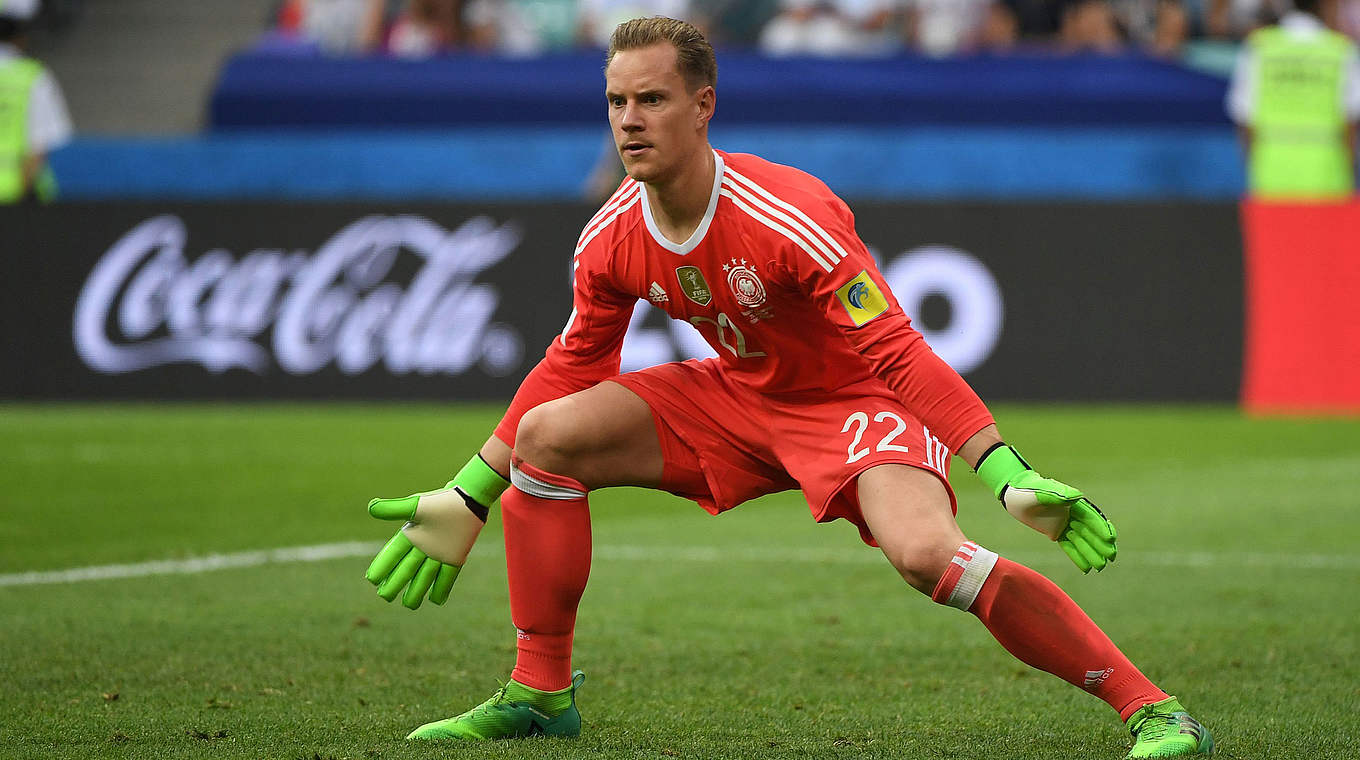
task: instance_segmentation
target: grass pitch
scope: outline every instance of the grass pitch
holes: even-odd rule
[[[937,606],[907,588],[846,522],[815,526],[796,492],[767,497],[716,519],[668,494],[616,488],[593,497],[596,556],[578,627],[576,663],[589,674],[579,700],[585,723],[581,739],[450,746],[409,745],[401,740],[410,727],[463,710],[488,696],[513,665],[513,646],[498,522],[494,515],[447,605],[413,612],[380,601],[362,577],[366,555],[201,572],[34,585],[23,573],[352,541],[382,542],[394,528],[365,516],[367,498],[438,486],[479,445],[501,410],[461,406],[19,406],[0,406],[0,758],[1017,758],[1119,758],[1128,749],[1124,729],[1104,704],[1011,659],[971,616]],[[961,525],[979,543],[1046,573],[1073,595],[1144,670],[1214,730],[1221,758],[1355,758],[1360,744],[1360,516],[1360,422],[1247,420],[1225,407],[1002,407],[997,410],[1003,431],[1041,469],[1087,490],[1120,528],[1120,559],[1105,573],[1083,578],[1057,549],[1004,514],[964,465],[955,462]]]

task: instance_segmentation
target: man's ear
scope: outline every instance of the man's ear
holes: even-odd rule
[[[714,87],[710,85],[705,85],[696,95],[696,103],[698,107],[698,115],[700,122],[699,126],[705,126],[709,120],[713,117],[716,109],[716,92]]]

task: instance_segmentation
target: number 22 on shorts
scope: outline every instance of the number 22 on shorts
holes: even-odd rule
[[[847,417],[841,432],[845,433],[855,428],[853,438],[848,447],[847,464],[856,462],[871,453],[871,449],[866,445],[860,448],[863,436],[870,423],[868,413],[857,411]],[[906,446],[896,444],[892,442],[906,430],[907,424],[900,416],[890,411],[879,411],[873,418],[874,423],[883,423],[891,419],[896,423],[894,427],[881,437],[874,449],[880,452],[893,451],[907,453],[911,450]]]
[[[907,429],[907,422],[896,413],[884,410],[877,413],[872,418],[873,422],[881,425],[889,421],[895,423],[878,441],[872,449],[864,441],[864,436],[870,425],[870,418],[867,413],[860,411],[854,412],[846,418],[841,433],[847,433],[854,429],[852,439],[847,448],[847,464],[853,463],[869,455],[872,451],[910,453],[910,447],[893,442]],[[923,436],[926,450],[923,464],[943,474],[949,451],[940,441],[931,434],[928,428],[923,428]]]

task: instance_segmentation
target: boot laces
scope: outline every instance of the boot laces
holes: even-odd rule
[[[509,683],[507,682],[501,683],[500,687],[490,698],[459,716],[458,719],[471,717],[491,712],[502,704],[506,699]]]
[[[1179,727],[1179,719],[1173,715],[1163,715],[1153,714],[1143,719],[1135,732],[1139,741],[1161,741],[1173,727]]]

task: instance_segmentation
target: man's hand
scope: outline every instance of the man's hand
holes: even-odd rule
[[[1115,528],[1093,503],[1084,497],[1081,491],[1058,481],[1040,476],[1009,446],[1003,444],[993,448],[978,464],[977,473],[1012,516],[1055,541],[1082,572],[1099,571],[1115,559],[1117,552]]]
[[[390,499],[373,499],[368,506],[369,513],[378,519],[406,521],[404,525],[380,551],[367,569],[366,578],[378,587],[377,594],[390,602],[405,588],[401,603],[413,610],[418,608],[427,594],[432,603],[441,604],[447,601],[456,578],[486,520],[487,509],[450,484],[443,489]]]

